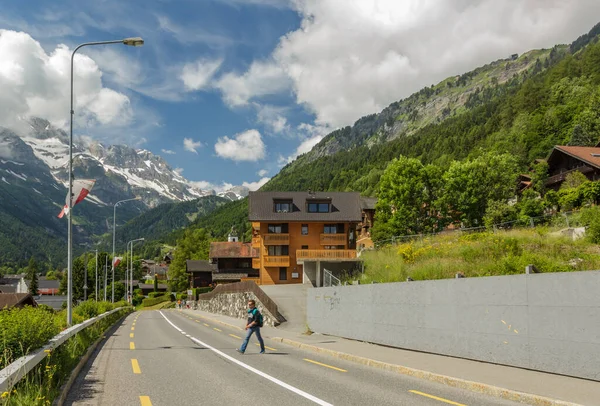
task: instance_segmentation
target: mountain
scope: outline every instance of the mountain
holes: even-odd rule
[[[66,249],[66,220],[55,218],[64,204],[68,185],[68,135],[42,118],[33,118],[28,121],[29,129],[28,134],[20,134],[5,128],[0,128],[0,245],[0,262],[24,262],[32,255],[38,256],[38,260],[55,264],[63,263]],[[106,146],[96,142],[89,144],[78,141],[73,146],[73,171],[76,179],[95,179],[96,183],[90,195],[74,209],[74,240],[79,244],[90,244],[95,237],[107,233],[112,234],[112,222],[114,203],[139,196],[141,201],[132,201],[118,206],[116,221],[118,225],[164,203],[191,202],[199,213],[204,213],[216,207],[214,203],[221,198],[211,200],[211,204],[198,203],[199,198],[216,197],[214,191],[204,191],[191,186],[187,180],[171,167],[159,156],[154,155],[149,151],[121,145]],[[248,192],[242,186],[221,193],[224,199],[240,199]],[[185,225],[185,218],[174,222],[176,228]],[[124,244],[117,231],[117,242]],[[77,245],[76,250],[85,249]]]
[[[416,158],[425,164],[433,164],[446,171],[452,161],[481,156],[487,152],[506,153],[515,156],[524,172],[535,159],[546,157],[554,145],[582,145],[580,139],[593,144],[600,139],[600,23],[589,32],[568,45],[559,45],[547,50],[537,50],[497,61],[460,76],[452,76],[434,86],[427,87],[403,100],[393,103],[381,112],[358,119],[354,125],[333,131],[311,150],[283,168],[261,190],[293,191],[302,190],[343,191],[358,191],[367,196],[377,196],[381,176],[389,163],[401,155]],[[222,239],[226,236],[226,224],[235,225],[237,229],[247,229],[247,200],[227,204],[205,218],[198,219],[191,227],[215,228]]]

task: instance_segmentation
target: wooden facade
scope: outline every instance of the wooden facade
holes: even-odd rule
[[[575,172],[579,172],[585,175],[591,181],[595,181],[600,180],[600,147],[556,146],[555,146],[547,160],[548,164],[548,178],[545,184],[548,189],[558,190],[568,174]]]
[[[337,193],[269,192],[252,192],[250,196],[250,219],[252,223],[252,247],[258,250],[258,258],[252,258],[252,267],[259,270],[258,283],[262,285],[303,283],[316,278],[307,278],[304,268],[307,263],[318,264],[322,262],[336,263],[357,261],[357,226],[361,221],[361,208],[359,193]],[[327,211],[310,211],[309,205],[315,202],[327,206]]]

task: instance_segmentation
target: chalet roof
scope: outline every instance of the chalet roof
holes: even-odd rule
[[[314,222],[361,222],[362,216],[360,194],[355,192],[249,192],[249,221],[256,221],[301,222],[299,221]],[[332,212],[326,213],[307,213],[306,202],[314,201],[318,202],[327,201],[331,201],[332,207]],[[294,208],[291,213],[280,213],[274,212],[274,200],[292,200]]]
[[[211,242],[209,254],[209,258],[259,258],[258,250],[252,248],[251,243],[233,242]]]
[[[361,204],[361,208],[364,210],[375,210],[375,206],[377,202],[377,198],[369,197],[364,197],[360,196]]]
[[[56,310],[61,310],[63,305],[67,300],[67,296],[61,295],[43,295],[38,297],[35,301],[40,305],[46,305],[51,307]]]
[[[38,280],[38,288],[41,289],[59,289],[60,284],[60,280],[49,280],[45,278],[40,277]]]
[[[36,303],[31,294],[27,293],[0,293],[0,309],[9,308],[16,306],[21,306],[28,305],[35,306]]]
[[[16,285],[0,285],[0,293],[16,293],[17,287]]]
[[[3,277],[5,278],[0,278],[0,285],[8,285],[15,286],[19,284],[20,278],[16,279],[18,278]]]
[[[209,263],[208,261],[204,260],[186,260],[186,272],[211,272],[211,273],[216,269],[215,265]]]
[[[548,159],[549,164],[555,154],[557,150],[558,152],[564,153],[572,157],[582,161],[589,165],[594,167],[600,169],[600,148],[596,147],[563,146],[555,146]]]

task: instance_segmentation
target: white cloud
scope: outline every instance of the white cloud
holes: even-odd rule
[[[70,60],[72,50],[63,44],[58,46],[48,55],[40,44],[26,33],[6,30],[0,30],[0,90],[0,120],[5,126],[23,128],[23,118],[34,116],[46,118],[57,127],[65,128],[67,124],[70,99]],[[75,116],[78,129],[85,127],[89,129],[99,125],[105,126],[122,127],[130,125],[133,119],[133,113],[129,98],[123,94],[102,85],[102,73],[94,60],[84,54],[77,53],[75,57],[74,85],[75,95]]]
[[[174,151],[165,149],[161,149],[162,152],[166,154],[170,155],[177,154]]]
[[[226,36],[203,30],[199,24],[195,24],[192,26],[186,26],[172,22],[167,16],[163,15],[156,16],[159,30],[167,33],[173,36],[179,43],[186,44],[200,43],[215,47],[222,47],[231,45],[235,42]]]
[[[254,61],[246,73],[239,75],[235,73],[227,73],[221,76],[215,85],[222,93],[225,103],[231,107],[242,106],[246,105],[251,99],[269,95],[277,94],[290,88],[291,83],[289,78],[281,67],[272,62],[258,61]]]
[[[242,186],[248,187],[247,188],[251,191],[255,191],[257,190],[269,181],[271,179],[268,177],[262,177],[259,181],[255,182],[243,182]]]
[[[253,103],[258,110],[257,117],[258,122],[262,123],[268,128],[275,134],[289,133],[290,129],[290,125],[288,123],[287,119],[284,115],[288,110],[285,108],[268,105],[261,105],[258,103]]]
[[[294,5],[302,18],[301,28],[282,37],[266,67],[258,69],[265,62],[254,62],[244,75],[229,74],[221,79],[221,87],[226,101],[231,105],[242,105],[252,98],[287,90],[286,74],[292,80],[297,102],[316,114],[316,123],[337,127],[350,124],[364,115],[378,112],[392,102],[399,100],[424,87],[440,81],[451,75],[460,74],[497,59],[532,49],[570,42],[597,23],[600,12],[600,3],[596,0],[563,1],[557,0],[471,0],[401,0],[294,0]],[[274,82],[266,72],[274,72]]]
[[[257,175],[261,177],[264,177],[269,171],[265,169],[264,169],[257,171]]]
[[[214,60],[199,59],[198,61],[184,65],[180,78],[183,82],[186,90],[200,90],[208,86],[210,81],[213,77],[220,67],[223,61],[222,59]]]
[[[215,146],[215,151],[218,156],[236,161],[257,161],[263,159],[266,153],[266,148],[261,135],[257,130],[249,130],[244,132],[237,134],[232,138],[226,136],[219,138]]]
[[[193,139],[189,138],[184,138],[184,149],[190,152],[196,153],[197,155],[197,151],[196,148],[202,147],[203,143],[200,141],[194,141]]]

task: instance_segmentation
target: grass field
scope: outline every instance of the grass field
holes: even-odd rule
[[[464,234],[457,232],[420,239],[398,245],[386,247],[376,251],[364,252],[362,256],[365,262],[365,271],[361,278],[361,283],[405,281],[409,277],[415,280],[424,280],[452,278],[459,272],[469,277],[518,274],[524,273],[526,265],[533,264],[542,272],[564,272],[600,269],[600,247],[584,239],[574,241],[557,233],[551,233],[549,228],[540,227],[532,229]]]

